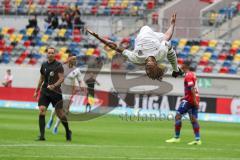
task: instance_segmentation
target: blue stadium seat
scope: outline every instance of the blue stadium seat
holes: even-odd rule
[[[68,48],[71,50],[73,50],[78,47],[78,44],[74,42],[71,42]]]
[[[25,12],[24,5],[19,5],[17,9],[17,12],[21,14],[24,14]]]
[[[216,52],[212,54],[211,59],[212,60],[217,60],[218,58],[218,52],[217,54]]]
[[[141,6],[143,2],[141,0],[137,0],[132,4],[135,6],[141,7],[139,6]]]
[[[185,52],[189,53],[191,49],[191,47],[186,45],[185,47],[184,45],[183,52]]]
[[[93,6],[95,6],[97,4],[97,0],[90,0],[88,4],[88,5]]]
[[[36,59],[39,59],[43,56],[39,53],[33,53],[32,57]]]
[[[41,40],[37,40],[36,42],[36,46],[39,46],[40,47],[44,45],[44,44]]]
[[[4,52],[2,55],[2,62],[6,64],[8,64],[10,61],[10,57],[9,53]]]
[[[26,30],[24,29],[22,29],[18,32],[21,34],[25,35],[26,34]]]
[[[117,37],[115,35],[111,35],[109,38],[109,40],[113,41],[114,42],[118,41],[117,40]]]
[[[229,73],[232,74],[237,74],[238,68],[236,67],[230,67],[229,69]]]
[[[187,58],[189,54],[186,52],[179,52],[178,57],[181,58],[186,59]]]
[[[75,48],[71,50],[72,53],[76,55],[79,55],[80,51],[79,52],[79,48]]]
[[[52,35],[53,31],[52,29],[47,29],[45,32],[45,34],[50,35]]]
[[[68,29],[65,34],[66,39],[67,38],[70,38],[72,35],[72,29]]]
[[[83,5],[84,0],[77,0],[76,5],[79,5],[77,6],[81,5],[80,6]]]
[[[111,9],[107,7],[105,8],[103,13],[105,14],[103,15],[110,15],[111,11]]]
[[[230,67],[232,62],[228,60],[226,60],[225,62],[224,60],[223,66],[226,67]]]
[[[213,53],[214,52],[214,48],[210,47],[207,47],[205,51],[205,52],[209,52]]]
[[[131,70],[135,69],[135,65],[131,63],[128,63],[126,67],[127,70]]]
[[[51,0],[50,4],[53,6],[56,6],[58,4],[58,0]]]
[[[171,45],[175,47],[177,47],[179,43],[179,40],[177,39],[172,39],[171,41]]]

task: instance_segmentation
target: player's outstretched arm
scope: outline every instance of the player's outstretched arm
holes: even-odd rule
[[[124,48],[120,47],[117,46],[117,44],[111,41],[109,41],[101,37],[96,33],[88,29],[85,30],[92,35],[104,44],[110,48],[116,51],[117,52],[122,54],[124,50]]]
[[[170,26],[166,32],[165,31],[165,35],[164,39],[168,41],[172,38],[174,31],[176,20],[176,13],[173,13],[173,14],[170,21]]]

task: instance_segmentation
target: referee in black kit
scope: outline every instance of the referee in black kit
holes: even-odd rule
[[[36,97],[37,99],[39,90],[41,89],[40,93],[40,97],[38,101],[39,111],[39,123],[40,135],[37,140],[42,141],[46,140],[45,139],[45,118],[47,107],[48,107],[51,102],[52,106],[56,108],[55,109],[57,115],[61,121],[66,131],[66,139],[67,141],[71,141],[71,136],[72,134],[69,128],[67,119],[63,110],[63,102],[61,89],[61,85],[64,80],[64,71],[63,67],[61,63],[55,60],[55,55],[56,51],[54,47],[50,47],[46,49],[47,53],[47,61],[42,64],[40,71],[41,75],[36,89],[34,95],[35,99]]]

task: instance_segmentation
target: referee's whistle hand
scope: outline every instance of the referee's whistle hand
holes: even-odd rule
[[[46,87],[50,90],[54,90],[55,86],[53,85],[49,85]]]

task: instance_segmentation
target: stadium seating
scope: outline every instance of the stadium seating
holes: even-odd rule
[[[43,61],[45,52],[48,45],[55,45],[59,51],[56,58],[64,62],[67,58],[67,52],[68,50],[77,55],[78,58],[82,60],[79,65],[87,64],[89,58],[99,58],[108,64],[116,53],[116,52],[108,48],[103,49],[97,40],[83,34],[77,29],[54,29],[56,30],[48,29],[35,35],[34,36],[32,28],[24,29],[18,31],[14,28],[10,27],[0,28],[0,62],[5,64],[14,63],[18,65],[38,65]],[[197,72],[229,74],[238,74],[240,63],[240,40],[235,40],[231,42],[220,40],[199,40],[177,39],[173,39],[172,42],[173,47],[177,49],[178,63],[183,64],[185,60],[191,59]],[[134,46],[134,37],[117,38],[114,34],[104,38],[106,38],[112,41],[119,42],[119,44],[132,50]],[[134,69],[134,65],[127,63],[125,65],[125,69]],[[120,68],[118,64],[111,66],[116,69]]]
[[[3,4],[1,9],[3,11],[2,14],[46,14],[47,12],[48,11],[60,14],[70,7],[70,9],[75,8],[72,6],[78,6],[83,14],[100,15],[130,15],[135,16],[142,15],[144,10],[145,11],[150,11],[154,9],[156,7],[163,4],[162,2],[156,3],[158,1],[152,0],[146,0],[148,1],[140,0],[122,0],[124,1],[118,0],[76,0],[72,1],[64,0],[3,0]]]
[[[198,72],[211,73],[232,74],[236,74],[238,73],[238,69],[240,65],[240,40],[236,40],[231,42],[227,41],[217,40],[196,40],[178,39],[174,39],[171,41],[174,48],[176,48],[178,52],[177,57],[178,55],[178,62],[179,64],[183,64],[185,60],[189,60],[190,58],[193,62],[197,62],[197,64],[195,68]]]
[[[218,10],[212,10],[205,14],[204,17],[205,18],[207,19],[207,22],[202,23],[209,26],[215,26],[215,27],[219,26],[226,21],[233,18],[234,17],[239,14],[240,14],[240,2],[236,0],[237,1],[232,2],[231,5],[224,7]]]

